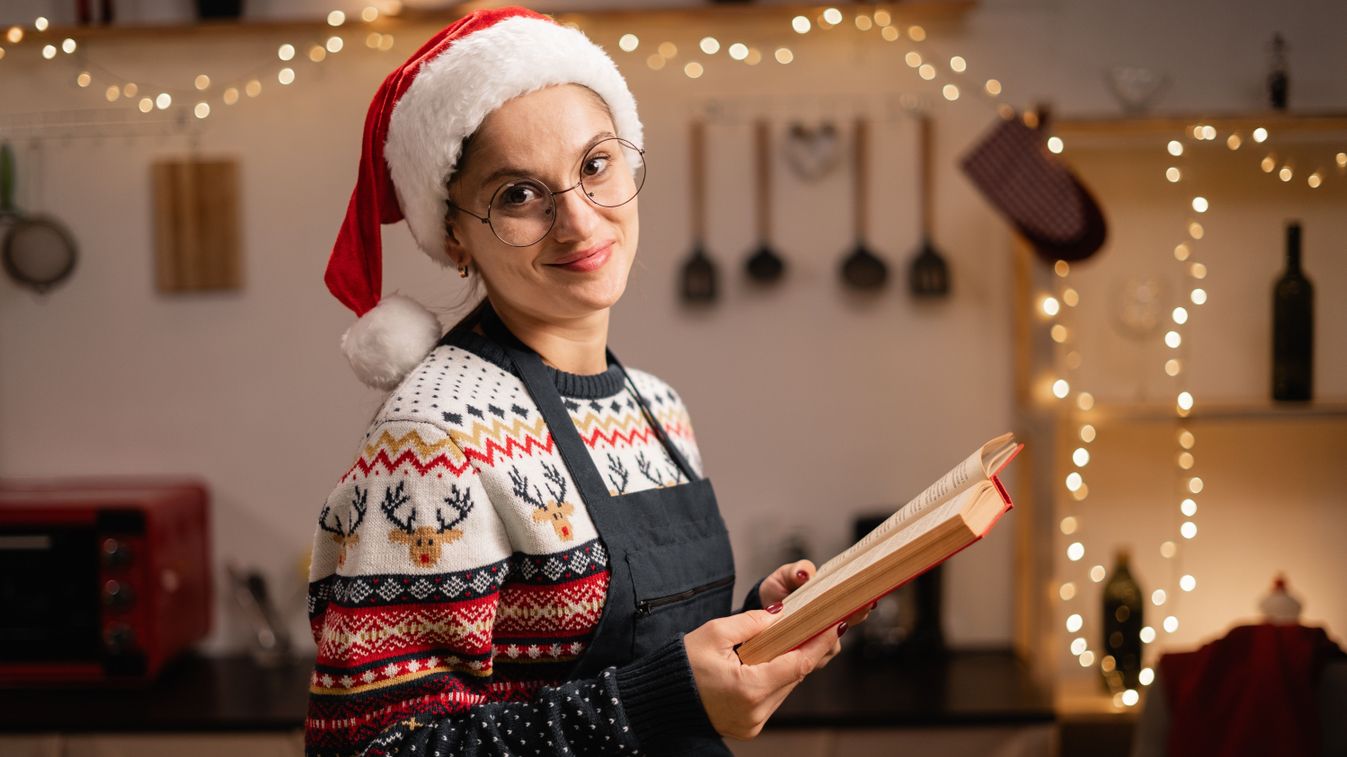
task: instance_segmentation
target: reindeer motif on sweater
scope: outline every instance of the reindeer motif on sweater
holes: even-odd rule
[[[456,485],[451,485],[451,496],[443,498],[443,505],[457,514],[450,519],[444,508],[436,506],[433,512],[438,526],[416,524],[417,510],[409,506],[405,517],[399,516],[398,510],[410,502],[411,496],[404,491],[405,481],[401,481],[394,487],[385,488],[384,499],[381,505],[382,512],[397,528],[389,532],[389,542],[408,545],[410,562],[419,567],[434,567],[440,560],[442,546],[453,543],[463,536],[463,531],[456,527],[465,520],[473,507],[470,491],[461,489]]]

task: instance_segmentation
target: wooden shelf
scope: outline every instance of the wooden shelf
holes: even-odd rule
[[[226,38],[234,36],[335,33],[344,32],[391,32],[415,27],[444,25],[484,5],[478,2],[447,5],[433,10],[405,8],[395,16],[380,15],[374,22],[364,22],[356,10],[348,14],[346,22],[340,27],[330,27],[324,18],[285,20],[258,19],[212,20],[189,23],[155,24],[124,24],[52,27],[42,32],[26,27],[23,45],[59,44],[60,40],[70,36],[80,42],[141,40],[175,38]],[[717,20],[736,22],[745,20],[787,18],[799,14],[814,16],[821,6],[795,3],[743,4],[687,4],[643,9],[621,8],[586,8],[583,2],[542,4],[535,9],[553,16],[560,22],[636,22],[665,25],[672,29],[697,27],[679,26]],[[900,0],[882,5],[902,21],[958,17],[977,5],[975,0],[917,0],[909,3]],[[855,12],[871,12],[876,6],[871,3],[842,3],[833,5],[852,16]]]
[[[1347,399],[1329,399],[1303,403],[1275,403],[1270,400],[1258,401],[1228,401],[1198,402],[1185,418],[1191,422],[1204,422],[1309,420],[1328,418],[1347,418]],[[1064,402],[1059,405],[1040,405],[1033,409],[1045,417],[1059,416],[1083,423],[1174,422],[1179,418],[1173,405],[1158,403],[1141,403],[1135,404],[1100,402],[1087,411],[1066,407]]]

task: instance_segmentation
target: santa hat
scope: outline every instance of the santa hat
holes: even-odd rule
[[[331,293],[359,317],[342,337],[342,349],[363,383],[390,390],[435,347],[442,328],[435,316],[410,298],[396,295],[381,299],[381,225],[405,219],[419,248],[442,266],[453,265],[445,250],[445,220],[448,183],[456,168],[464,139],[473,134],[488,115],[510,99],[552,85],[574,83],[590,88],[608,104],[618,136],[642,147],[642,130],[633,96],[611,58],[582,33],[526,8],[507,7],[475,11],[442,29],[385,79],[374,97],[366,118],[357,182],[326,269],[325,280]]]

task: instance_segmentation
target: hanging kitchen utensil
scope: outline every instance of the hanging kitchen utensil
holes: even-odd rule
[[[9,143],[0,145],[0,217],[5,219],[3,250],[0,254],[5,271],[16,283],[43,294],[70,276],[74,269],[77,258],[77,248],[74,238],[62,224],[50,216],[24,214],[15,207],[13,199],[14,187],[14,155]]]
[[[746,263],[746,270],[752,280],[761,283],[773,283],[781,278],[785,270],[785,263],[771,248],[769,228],[771,200],[770,194],[771,176],[771,157],[769,123],[760,119],[754,127],[756,195],[756,223],[759,242],[759,247]]]
[[[920,184],[919,195],[922,242],[920,250],[910,263],[909,282],[911,294],[919,298],[943,298],[949,294],[951,281],[949,266],[933,245],[933,201],[934,197],[933,176],[934,156],[930,115],[924,114],[918,115],[919,139],[919,166]]]
[[[1107,237],[1107,223],[1095,198],[1070,170],[1046,151],[1042,133],[1029,127],[1018,116],[1000,120],[962,160],[962,168],[987,199],[1011,222],[1042,259],[1075,261],[1089,257],[1102,247]]]
[[[792,123],[787,131],[782,150],[787,163],[798,177],[809,182],[816,182],[830,173],[840,164],[842,157],[842,146],[839,131],[833,122],[827,120],[816,127],[810,127],[801,122],[797,121]]]
[[[866,164],[867,160],[868,125],[864,117],[857,117],[854,128],[853,151],[853,168],[854,188],[853,195],[854,229],[857,247],[843,261],[839,270],[844,283],[851,288],[861,291],[876,291],[884,286],[888,277],[888,265],[866,247],[868,199]]]
[[[691,196],[694,248],[691,257],[683,264],[680,286],[680,293],[683,301],[688,304],[705,304],[714,302],[717,296],[717,285],[718,275],[714,262],[705,252],[705,235],[704,138],[705,124],[700,118],[692,122],[690,132],[691,180]]]

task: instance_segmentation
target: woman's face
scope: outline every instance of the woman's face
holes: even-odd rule
[[[611,307],[622,296],[636,251],[639,233],[637,198],[617,207],[601,207],[586,199],[579,188],[555,196],[555,222],[543,240],[524,248],[504,244],[489,226],[464,213],[450,210],[448,252],[460,265],[471,261],[476,267],[495,306],[540,321],[553,323],[582,318]],[[592,92],[577,85],[558,85],[513,98],[489,115],[473,137],[471,154],[450,188],[451,203],[485,217],[494,192],[502,185],[520,180],[519,174],[490,177],[500,169],[516,169],[556,192],[574,186],[581,177],[582,159],[593,142],[616,132],[611,118]],[[589,253],[593,254],[579,264],[564,265]]]

